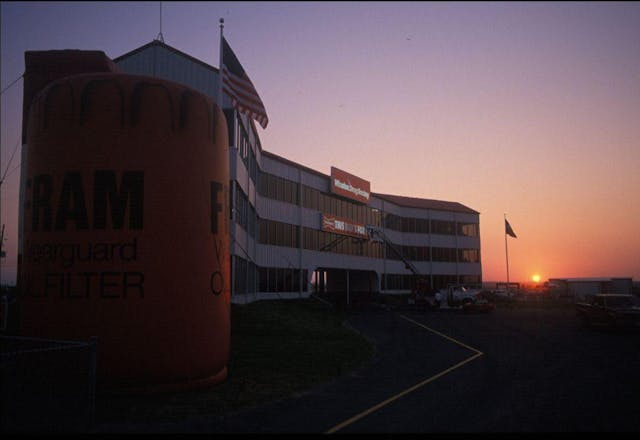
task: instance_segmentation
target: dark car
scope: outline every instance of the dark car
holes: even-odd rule
[[[576,303],[576,312],[578,316],[587,325],[626,326],[640,326],[640,306],[637,298],[633,295],[619,294],[596,294],[589,301]]]

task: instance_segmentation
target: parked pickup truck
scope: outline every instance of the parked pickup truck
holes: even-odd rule
[[[579,302],[575,304],[577,316],[587,325],[624,326],[640,326],[640,306],[636,297],[632,295],[618,294],[596,294],[588,302]]]
[[[451,285],[442,289],[437,293],[442,300],[440,307],[447,308],[461,309],[465,311],[490,312],[495,309],[495,305],[488,296],[489,291],[469,288],[461,285]]]

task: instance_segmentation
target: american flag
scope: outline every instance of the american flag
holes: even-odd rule
[[[263,104],[256,90],[248,76],[224,37],[222,37],[222,48],[223,52],[222,61],[222,75],[223,91],[227,93],[231,98],[233,106],[241,112],[247,114],[254,119],[265,129],[268,123],[268,118]]]

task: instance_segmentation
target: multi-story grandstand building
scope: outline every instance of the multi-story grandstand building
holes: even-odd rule
[[[219,70],[160,41],[156,40],[113,60],[120,70],[129,74],[151,76],[177,82],[197,90],[222,103],[228,126],[229,142],[231,220],[231,289],[233,302],[247,302],[259,299],[307,296],[314,292],[340,292],[348,298],[362,293],[404,293],[410,291],[415,275],[425,277],[434,290],[449,284],[481,285],[482,280],[479,213],[459,203],[370,192],[370,182],[340,169],[340,164],[327,164],[328,175],[263,149],[253,120],[235,110],[226,96],[219,100],[218,79]]]

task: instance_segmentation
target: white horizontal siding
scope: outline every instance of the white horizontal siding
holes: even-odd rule
[[[262,170],[266,172],[283,178],[297,183],[299,180],[299,169],[290,165],[277,160],[270,158],[270,157],[262,156],[262,162],[261,166]]]
[[[218,84],[218,72],[179,55],[164,47],[153,45],[118,61],[117,65],[124,72],[129,74],[151,76],[161,78],[179,83],[190,87],[212,98],[217,102]],[[225,95],[224,107],[230,107],[230,102]]]
[[[264,197],[258,196],[256,208],[259,216],[264,219],[268,219],[291,224],[299,224],[298,218],[299,218],[297,206],[292,204],[270,199]]]
[[[325,192],[325,193],[329,191],[329,177],[325,176],[321,176],[317,174],[306,172],[303,169],[302,176],[302,184],[320,191]]]

